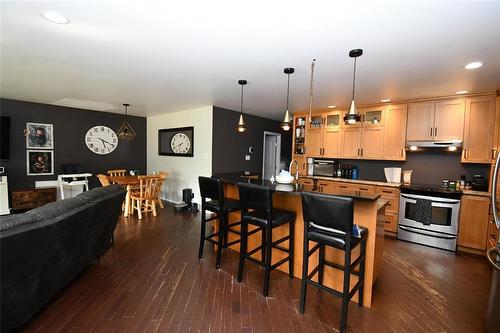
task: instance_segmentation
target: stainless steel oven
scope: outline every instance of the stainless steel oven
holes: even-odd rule
[[[316,176],[323,176],[332,177],[334,176],[335,166],[336,162],[334,160],[314,159],[313,160],[313,175]]]
[[[452,251],[456,250],[460,204],[460,192],[454,195],[440,196],[438,192],[433,192],[432,196],[424,193],[406,193],[411,191],[405,191],[402,189],[400,197],[400,203],[397,239],[399,239],[444,249]],[[430,217],[425,221],[420,220],[417,201],[425,201],[430,202],[431,207],[430,212]]]

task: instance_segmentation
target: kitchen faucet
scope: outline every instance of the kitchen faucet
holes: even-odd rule
[[[297,160],[295,159],[294,159],[290,162],[289,169],[289,173],[292,174],[292,166],[294,162],[295,162],[297,166],[297,170],[295,175],[295,179],[298,180],[299,176],[299,164]]]

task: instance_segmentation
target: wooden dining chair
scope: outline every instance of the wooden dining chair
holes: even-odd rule
[[[142,213],[146,213],[152,211],[153,216],[157,216],[156,204],[158,203],[159,192],[160,192],[163,181],[161,177],[157,175],[151,176],[139,176],[138,178],[140,183],[139,188],[139,192],[131,193],[131,199],[132,215],[136,209],[137,210],[139,219],[142,219]]]
[[[124,169],[117,169],[113,170],[109,170],[107,171],[108,175],[112,177],[117,176],[125,176],[126,172],[126,170]]]
[[[109,182],[108,176],[102,174],[98,174],[97,177],[99,180],[102,186],[103,187],[111,185],[110,180]]]
[[[165,208],[160,197],[161,193],[161,188],[163,187],[163,183],[164,183],[167,176],[168,176],[168,172],[165,170],[160,170],[158,174],[162,179],[162,185],[160,187],[160,191],[158,193],[158,202],[161,209]]]

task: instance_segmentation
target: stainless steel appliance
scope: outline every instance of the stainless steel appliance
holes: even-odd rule
[[[334,160],[318,159],[313,159],[313,175],[316,176],[322,176],[333,177],[335,169],[336,163]]]
[[[487,253],[488,259],[493,269],[490,296],[488,309],[486,329],[488,333],[498,332],[500,325],[500,236],[499,238],[496,247],[490,248]],[[496,225],[500,230],[500,170],[500,153],[496,160],[493,176],[492,189],[492,205],[493,217]]]
[[[457,241],[461,192],[443,189],[439,186],[423,185],[403,185],[401,189],[398,228],[397,238],[403,240],[430,246],[455,252]],[[419,210],[421,209],[420,205],[429,206],[425,217]]]

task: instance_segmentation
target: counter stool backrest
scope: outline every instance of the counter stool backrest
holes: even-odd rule
[[[244,210],[252,209],[266,213],[270,217],[272,212],[273,202],[272,194],[273,192],[270,187],[266,186],[248,183],[238,183],[239,194],[241,205]]]
[[[344,197],[306,192],[302,192],[302,198],[303,218],[306,223],[312,223],[317,226],[341,231],[349,235],[351,234],[353,226],[353,199]]]
[[[223,201],[223,191],[222,182],[220,178],[214,177],[207,177],[199,176],[200,195],[201,195],[203,202],[204,202],[206,198],[218,201],[220,205]]]

